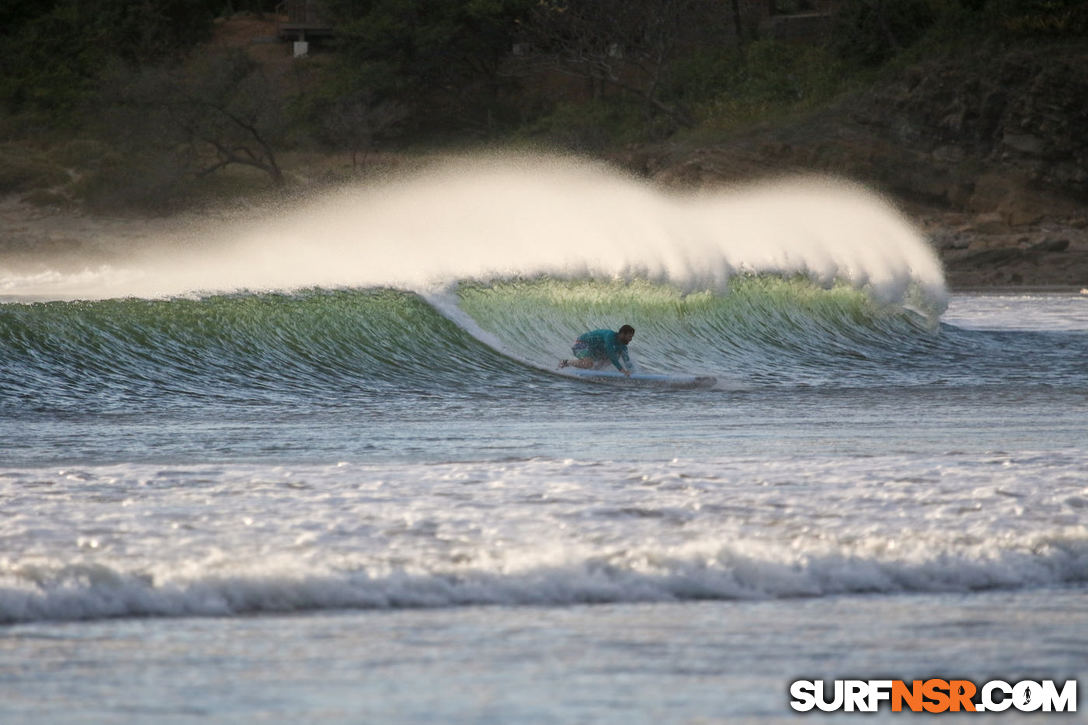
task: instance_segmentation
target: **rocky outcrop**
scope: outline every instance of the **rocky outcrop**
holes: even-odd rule
[[[948,206],[982,214],[996,213],[1012,225],[1034,223],[1045,217],[1075,214],[1077,206],[1088,202],[1088,50],[1081,48],[1022,49],[1005,52],[987,51],[956,63],[925,62],[908,70],[899,81],[877,93],[854,114],[853,121],[871,127],[878,137],[894,140],[921,157],[931,169],[932,180],[917,191]]]
[[[993,286],[1069,287],[1079,289],[1088,287],[1088,219],[1076,218],[1065,221],[1049,221],[1013,227],[1003,222],[996,214],[982,215],[949,212],[937,213],[914,209],[914,214],[942,258],[949,283],[957,288]]]
[[[1012,284],[1088,286],[1088,85],[1088,48],[1082,45],[1039,48],[981,49],[970,57],[922,62],[900,73],[894,80],[853,96],[791,125],[759,128],[698,149],[658,148],[633,151],[622,162],[663,183],[687,186],[739,181],[755,177],[801,172],[833,173],[862,181],[898,200],[926,229],[945,262],[953,285]]]

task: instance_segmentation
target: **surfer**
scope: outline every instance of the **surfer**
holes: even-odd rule
[[[630,376],[632,365],[628,355],[627,346],[633,338],[635,330],[632,326],[625,324],[617,332],[607,329],[592,330],[579,336],[572,347],[572,353],[576,356],[574,360],[562,359],[559,364],[560,368],[571,366],[583,369],[598,368],[610,362],[626,376]]]

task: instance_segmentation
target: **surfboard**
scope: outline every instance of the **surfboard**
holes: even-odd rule
[[[634,372],[629,377],[614,369],[604,369],[598,370],[567,367],[562,369],[560,373],[595,382],[628,384],[676,388],[710,388],[718,381],[713,376],[699,375],[647,373]]]

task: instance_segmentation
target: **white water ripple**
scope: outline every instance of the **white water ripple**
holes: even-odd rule
[[[10,510],[0,530],[0,622],[153,615],[172,616],[346,608],[446,607],[473,604],[547,605],[598,602],[813,597],[844,593],[962,592],[994,588],[1035,588],[1088,583],[1088,529],[1082,521],[1088,490],[1078,473],[1088,462],[1081,451],[1009,457],[950,454],[927,462],[905,456],[787,462],[744,458],[660,463],[593,463],[536,459],[518,462],[274,467],[243,465],[165,469],[139,465],[91,466],[77,470],[9,469],[0,472],[0,490]]]

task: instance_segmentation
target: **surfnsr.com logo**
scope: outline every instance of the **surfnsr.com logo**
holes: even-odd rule
[[[875,712],[887,704],[894,713],[903,711],[935,713],[954,712],[1002,712],[1011,709],[1023,712],[1077,712],[1077,680],[1067,680],[1060,687],[1052,680],[1026,680],[1014,683],[994,679],[979,686],[968,680],[933,679],[907,681],[899,680],[835,680],[829,684],[822,680],[796,680],[790,686],[791,706],[795,711],[806,712],[816,709],[822,711]]]

